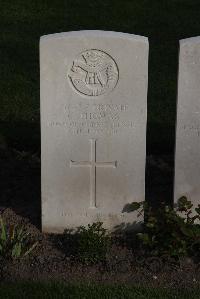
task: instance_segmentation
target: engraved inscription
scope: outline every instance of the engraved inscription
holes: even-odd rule
[[[117,217],[115,216],[122,218],[122,219],[125,218],[125,215],[121,213],[122,214],[114,213],[96,213],[96,216],[103,218],[104,216],[106,220],[107,217],[113,218],[111,217]],[[62,211],[60,213],[61,218],[62,217],[74,217],[74,214],[68,212]],[[76,213],[76,215],[79,217],[83,217],[85,218],[90,217],[91,213],[85,212],[81,213],[77,213],[79,214]]]
[[[90,49],[92,50],[87,50],[78,55],[76,59],[74,60],[69,72],[68,76],[70,81],[72,85],[80,94],[88,96],[98,96],[109,92],[114,89],[118,81],[119,75],[118,67],[116,63],[112,57],[106,53],[100,50],[94,49]]]
[[[96,208],[96,167],[101,167],[108,168],[108,167],[112,168],[116,168],[117,166],[117,161],[111,162],[97,162],[96,159],[96,139],[90,139],[90,161],[70,161],[70,167],[90,167],[90,208]]]
[[[181,133],[181,131],[183,131],[185,136],[195,135],[199,137],[200,135],[200,125],[196,123],[192,123],[194,124],[189,124],[179,125],[178,127]]]
[[[132,120],[130,108],[128,104],[116,104],[92,103],[85,101],[74,104],[76,103],[71,103],[64,106],[63,111],[64,113],[60,120],[53,119],[46,124],[50,127],[56,127],[65,128],[68,133],[74,135],[84,135],[86,136],[92,134],[94,139],[100,135],[112,136],[123,132],[129,130],[130,133],[133,132],[137,124]]]

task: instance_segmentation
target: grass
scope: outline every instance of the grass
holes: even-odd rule
[[[185,289],[180,290],[158,289],[138,287],[121,285],[117,286],[102,285],[86,284],[81,285],[58,283],[16,283],[14,284],[5,284],[0,286],[0,298],[7,299],[23,299],[27,298],[31,299],[35,298],[40,299],[72,299],[70,298],[77,299],[105,299],[156,299],[200,299],[199,289],[183,290]]]
[[[148,113],[148,150],[173,150],[174,127],[176,111],[176,86],[178,55],[178,41],[183,38],[200,35],[200,7],[199,0],[98,0],[94,1],[88,0],[42,0],[2,0],[0,4],[0,53],[1,57],[0,64],[0,101],[1,105],[0,114],[0,130],[11,146],[32,147],[29,143],[31,134],[37,135],[34,140],[35,146],[39,148],[40,139],[39,130],[39,39],[41,35],[72,30],[93,29],[121,31],[142,35],[149,37],[150,45],[149,78]],[[22,140],[19,128],[23,126],[27,128]]]

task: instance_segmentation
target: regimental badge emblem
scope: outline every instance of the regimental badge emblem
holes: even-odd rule
[[[94,49],[90,49],[92,50],[87,50],[79,54],[73,62],[68,75],[70,81],[75,90],[82,95],[96,97],[101,95],[106,94],[113,90],[117,84],[119,76],[119,72],[118,67],[116,63],[112,57],[108,54],[100,50]]]

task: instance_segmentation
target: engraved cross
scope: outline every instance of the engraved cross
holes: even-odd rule
[[[70,167],[90,167],[90,208],[96,208],[96,167],[112,168],[116,168],[117,166],[117,161],[111,162],[97,162],[96,159],[96,139],[90,139],[90,161],[70,161]]]

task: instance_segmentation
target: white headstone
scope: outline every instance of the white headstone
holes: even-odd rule
[[[180,41],[179,73],[178,91],[177,112],[176,146],[175,165],[175,177],[174,196],[175,202],[182,196],[186,196],[195,206],[200,203],[200,37],[185,39]]]
[[[121,33],[98,31],[81,31],[65,33],[54,34],[41,37],[40,46],[41,92],[42,185],[42,223],[43,231],[54,232],[61,232],[66,228],[72,228],[94,222],[100,221],[104,222],[104,226],[111,229],[122,223],[132,223],[137,219],[136,214],[123,212],[124,207],[129,203],[136,201],[143,201],[145,194],[145,172],[147,91],[148,59],[148,40],[144,37]]]

